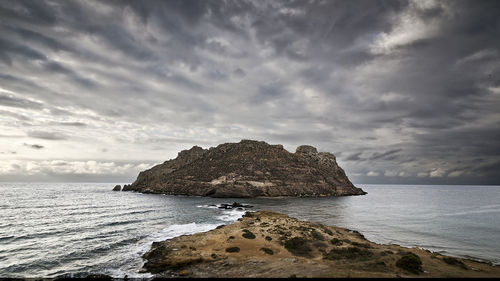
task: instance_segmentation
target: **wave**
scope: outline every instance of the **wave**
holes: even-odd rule
[[[232,210],[227,210],[223,211],[223,214],[216,217],[219,221],[220,220],[228,222],[234,222],[236,221],[244,215],[246,211],[244,210],[230,209]]]
[[[151,278],[152,275],[148,273],[138,273],[145,263],[142,257],[151,247],[153,242],[158,242],[174,238],[180,236],[209,231],[220,225],[215,223],[194,223],[182,224],[174,224],[164,228],[141,239],[134,245],[126,255],[128,262],[122,263],[123,265],[118,268],[107,268],[106,270],[113,278],[124,278],[126,275],[130,278]],[[141,264],[134,263],[139,260]]]
[[[125,221],[116,221],[105,223],[104,223],[97,225],[98,228],[111,226],[124,225],[137,223],[143,221],[141,220],[127,220]]]
[[[213,204],[209,204],[211,205],[198,205],[195,207],[202,208],[217,209],[218,209],[218,206]]]
[[[202,223],[200,224],[192,222],[194,223],[182,224],[176,224],[169,226],[165,228],[159,232],[151,234],[148,238],[153,242],[161,241],[173,238],[179,236],[192,234],[200,232],[205,232],[216,228],[221,224],[216,224]]]

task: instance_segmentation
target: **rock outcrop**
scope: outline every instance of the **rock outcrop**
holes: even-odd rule
[[[151,249],[143,255],[145,272],[153,273],[156,278],[180,277],[197,278],[283,278],[291,277],[328,278],[398,278],[403,277],[446,278],[499,277],[500,267],[480,262],[446,256],[418,248],[406,248],[394,244],[388,245],[379,244],[369,241],[360,233],[353,230],[300,220],[275,212],[261,210],[256,212],[247,212],[239,221],[229,225],[222,225],[210,231],[180,236],[161,242],[153,242]]]
[[[121,186],[120,185],[116,185],[113,189],[112,191],[121,191]]]
[[[316,148],[307,145],[299,146],[294,154],[284,149],[282,145],[270,145],[262,141],[243,140],[238,143],[225,143],[209,149],[204,149],[198,146],[179,152],[177,158],[165,162],[140,173],[134,183],[124,186],[123,191],[136,191],[146,193],[155,193],[177,195],[221,197],[236,197],[329,196],[362,195],[366,193],[361,189],[354,186],[347,177],[343,169],[339,167],[333,154],[325,152],[317,152]]]

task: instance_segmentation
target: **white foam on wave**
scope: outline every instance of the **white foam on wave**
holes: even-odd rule
[[[148,238],[152,240],[152,242],[161,241],[179,236],[184,235],[192,234],[200,232],[205,232],[215,228],[220,224],[199,224],[194,222],[187,224],[176,224],[169,226],[165,228],[159,232],[151,234]]]
[[[157,232],[153,233],[138,241],[127,256],[130,257],[129,261],[119,268],[109,269],[108,271],[110,275],[116,278],[122,278],[126,275],[130,278],[150,278],[155,277],[149,273],[137,273],[145,265],[142,257],[147,251],[151,249],[152,243],[162,241],[184,235],[188,235],[201,232],[205,232],[214,229],[219,225],[228,223],[235,222],[245,214],[246,210],[230,209],[221,209],[221,214],[215,217],[218,221],[223,221],[220,223],[197,223],[177,224],[171,225]],[[218,206],[200,205],[196,207],[204,208],[218,209]]]
[[[224,210],[222,215],[217,216],[216,218],[219,220],[221,220],[227,222],[235,222],[244,215],[246,211],[244,210],[230,209],[232,210]]]
[[[137,273],[144,266],[144,261],[142,258],[143,254],[147,252],[151,247],[153,242],[157,242],[162,241],[183,235],[187,235],[201,232],[205,232],[216,228],[219,224],[208,224],[202,223],[200,224],[192,222],[194,223],[182,224],[175,224],[167,227],[158,232],[151,234],[137,242],[130,252],[131,261],[139,261],[133,264],[129,262],[119,268],[108,270],[111,276],[118,278],[122,278],[126,275],[130,278],[151,278],[155,276],[149,273]]]
[[[215,205],[198,205],[195,207],[202,208],[216,209],[219,207]]]

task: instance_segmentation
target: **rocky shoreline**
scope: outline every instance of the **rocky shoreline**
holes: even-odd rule
[[[371,242],[358,232],[338,227],[328,226],[313,222],[301,221],[279,213],[268,211],[248,212],[236,223],[220,226],[211,231],[178,237],[161,242],[154,242],[152,248],[142,257],[146,260],[143,271],[154,273],[158,277],[176,277],[180,276],[193,277],[500,277],[500,267],[477,261],[450,257],[417,248],[405,248],[394,244],[384,245]]]

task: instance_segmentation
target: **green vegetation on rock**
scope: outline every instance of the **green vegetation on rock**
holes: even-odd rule
[[[451,257],[443,257],[443,261],[450,265],[456,266],[466,270],[468,270],[468,268],[461,260]]]
[[[240,248],[238,247],[228,247],[230,248],[226,248],[226,252],[232,253],[235,252],[239,252],[240,250]]]
[[[330,243],[334,245],[339,246],[343,244],[343,242],[337,238],[334,238],[330,240]]]
[[[413,253],[409,252],[407,254],[402,257],[396,262],[396,266],[397,266],[407,271],[415,274],[419,274],[422,270],[422,262],[419,256]]]
[[[345,248],[336,248],[332,249],[329,253],[324,254],[324,259],[332,260],[349,259],[367,259],[373,256],[373,252],[369,251],[370,250],[363,249],[356,247],[349,247]]]
[[[301,237],[293,237],[293,238],[286,240],[285,239],[284,247],[290,252],[295,255],[300,256],[309,256],[312,250],[305,239]]]
[[[257,237],[252,232],[246,229],[243,230],[244,233],[242,235],[244,238],[249,239],[254,239]]]
[[[371,248],[371,245],[368,243],[363,243],[355,242],[355,241],[351,243],[351,245],[364,248]]]
[[[325,240],[324,236],[319,232],[313,229],[311,233],[312,237],[317,240],[323,240],[321,241]]]
[[[272,255],[274,254],[273,250],[272,250],[268,248],[260,248],[262,249],[259,249],[267,254]]]

